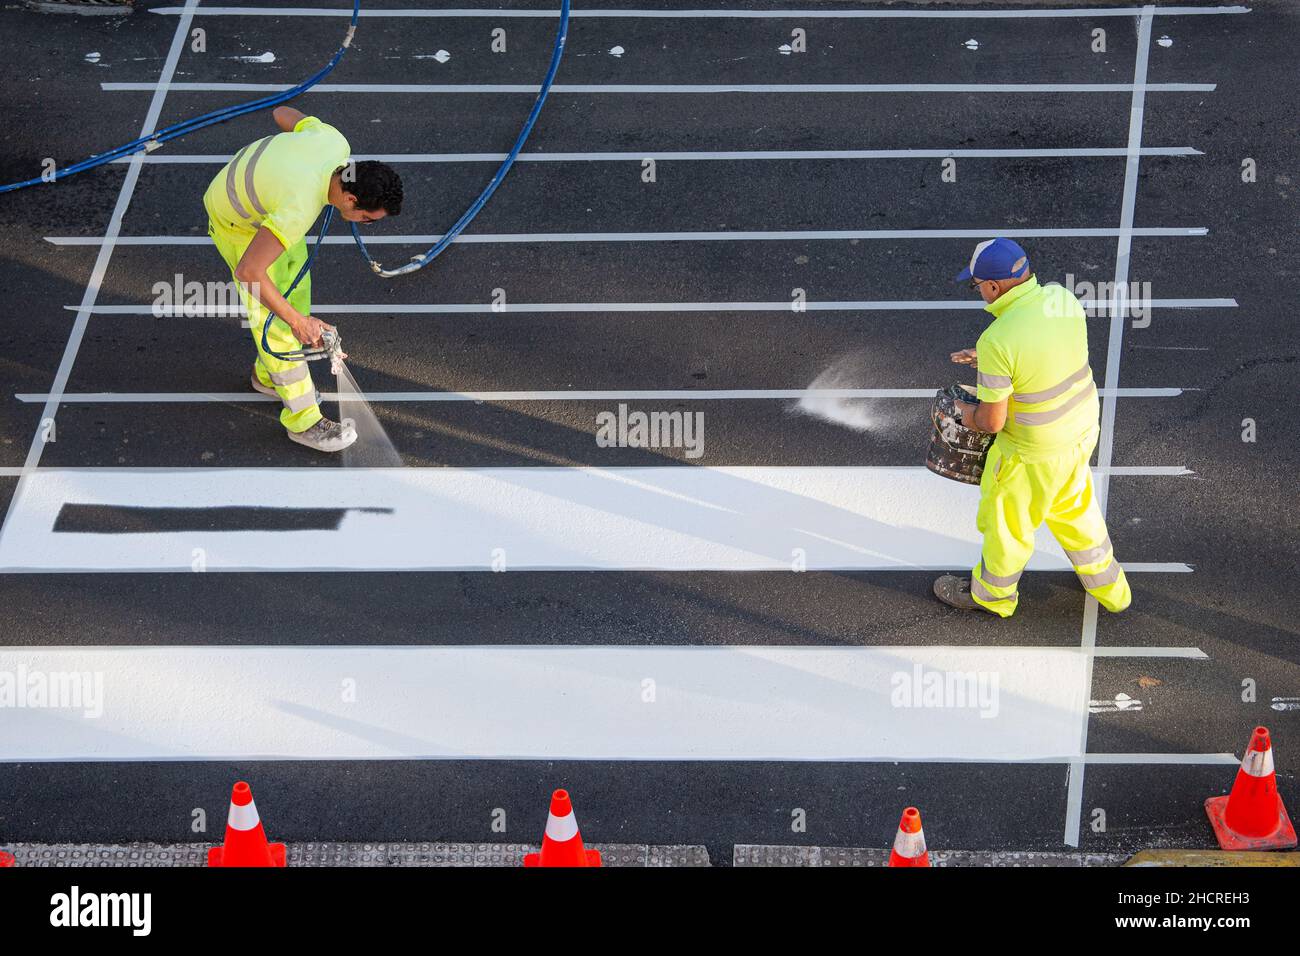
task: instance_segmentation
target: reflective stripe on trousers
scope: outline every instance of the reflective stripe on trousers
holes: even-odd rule
[[[1108,535],[1101,543],[1095,546],[1079,549],[1065,549],[1066,554],[1074,567],[1077,575],[1084,588],[1099,598],[1110,587],[1119,583],[1123,573],[1121,565],[1114,558],[1113,549]],[[1127,591],[1127,582],[1122,589]]]
[[[972,570],[971,596],[977,603],[1004,617],[1013,614],[1018,602],[1018,580],[1034,551],[1035,532],[1044,522],[1069,557],[1086,589],[1109,611],[1123,610],[1131,601],[1127,580],[1112,551],[1105,523],[1095,498],[1089,459],[1098,436],[1095,431],[1086,441],[1046,459],[1027,462],[1016,455],[1006,455],[1001,440],[992,445],[980,485],[981,497],[976,523],[983,537],[981,562]]]
[[[268,316],[267,310],[236,280],[242,304],[246,310],[257,353],[255,373],[262,384],[274,388],[283,405],[279,419],[288,431],[301,432],[315,425],[323,417],[316,400],[316,390],[306,362],[280,360],[262,349],[262,327]],[[279,290],[287,289],[308,256],[306,241],[301,240],[277,259],[268,271],[271,280]],[[218,223],[209,222],[209,234],[233,274],[252,236],[223,229]],[[267,337],[271,350],[284,353],[298,349],[300,344],[282,320],[273,318]],[[304,315],[309,315],[311,308],[311,277],[309,272],[288,298],[289,303]]]
[[[1018,604],[1018,591],[1014,584],[1010,586],[989,586],[984,583],[990,576],[983,571],[982,561],[972,574],[971,585],[971,595],[976,602],[1004,617],[1011,616]]]

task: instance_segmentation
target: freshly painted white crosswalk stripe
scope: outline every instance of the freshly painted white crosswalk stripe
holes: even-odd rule
[[[506,646],[424,647],[237,646],[0,648],[0,761],[300,759],[523,759],[586,760],[1067,761],[1078,756],[1078,712],[1085,707],[1084,654],[1077,648],[1007,647],[868,647]],[[32,688],[41,682],[62,689],[35,706]]]
[[[975,519],[978,489],[935,476],[921,467],[671,467],[599,468],[591,467],[323,469],[232,468],[228,469],[43,469],[30,476],[28,492],[0,533],[0,571],[431,570],[881,570],[971,568],[980,555]],[[253,506],[337,509],[343,512],[336,530],[90,532],[53,530],[64,504],[162,509]],[[1069,570],[1069,562],[1044,528],[1030,570]],[[1127,567],[1137,570],[1188,572],[1188,565],[1174,563]]]

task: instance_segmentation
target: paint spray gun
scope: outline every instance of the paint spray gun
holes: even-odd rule
[[[348,356],[342,351],[341,342],[341,337],[336,330],[327,329],[322,332],[322,347],[319,354],[307,357],[306,360],[329,358],[331,374],[336,376],[342,373],[344,360]]]
[[[341,338],[336,329],[324,328],[321,334],[321,345],[317,347],[301,347],[292,351],[281,353],[270,348],[268,340],[268,330],[271,322],[269,318],[263,323],[261,340],[263,350],[269,354],[286,361],[308,361],[329,360],[331,374],[341,379],[351,380],[351,376],[345,374],[344,361],[348,356],[342,349]],[[355,431],[355,420],[350,418],[342,418],[340,424]]]
[[[268,333],[271,319],[267,319],[262,328],[262,349],[268,354],[286,361],[311,361],[329,359],[331,373],[337,376],[343,371],[343,362],[348,356],[342,349],[340,336],[336,330],[328,328],[322,331],[321,339],[322,343],[320,347],[304,347],[288,352],[277,352],[269,346]]]

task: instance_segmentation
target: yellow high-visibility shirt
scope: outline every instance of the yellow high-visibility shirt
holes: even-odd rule
[[[299,120],[292,132],[267,136],[245,147],[215,176],[203,197],[210,218],[221,226],[250,236],[265,225],[288,250],[306,235],[327,202],[331,175],[350,160],[350,146],[341,133],[312,115]]]
[[[1007,422],[997,439],[1006,455],[1017,454],[1026,459],[1061,451],[1086,439],[1099,425],[1100,402],[1089,363],[1086,315],[1078,299],[1068,290],[1054,283],[1043,286],[1032,276],[985,307],[995,318],[977,341],[978,398],[982,401],[1001,401],[1010,397]]]

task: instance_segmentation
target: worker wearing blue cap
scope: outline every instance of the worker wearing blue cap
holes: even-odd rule
[[[1089,462],[1098,439],[1100,404],[1089,361],[1085,310],[1072,293],[1058,284],[1039,285],[1024,250],[1011,239],[997,238],[980,243],[956,281],[966,281],[980,293],[994,319],[973,348],[951,354],[952,361],[977,368],[978,403],[956,403],[965,427],[996,434],[981,479],[977,526],[983,537],[981,558],[969,580],[946,574],[934,583],[935,596],[953,607],[986,610],[1006,618],[1018,605],[1018,582],[1034,550],[1035,531],[1045,522],[1065,552],[1086,591],[1111,613],[1127,609],[1132,597],[1123,569],[1114,556],[1105,521],[1096,499]]]

